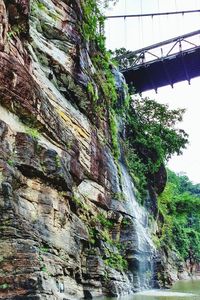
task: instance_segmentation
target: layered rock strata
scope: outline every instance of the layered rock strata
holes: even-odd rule
[[[38,1],[20,0],[0,0],[0,165],[0,178],[1,182],[0,203],[0,299],[70,299],[89,298],[105,294],[116,295],[130,293],[138,288],[139,283],[133,270],[137,270],[140,259],[136,257],[146,247],[145,253],[148,257],[148,240],[140,240],[135,232],[138,225],[135,220],[134,211],[130,213],[130,203],[123,200],[123,185],[120,181],[119,169],[112,155],[112,146],[107,112],[100,120],[94,113],[93,105],[87,90],[88,85],[97,71],[92,63],[90,51],[81,34],[82,8],[79,0],[42,0]],[[148,226],[146,216],[143,212],[143,229]],[[101,89],[101,83],[96,89]]]

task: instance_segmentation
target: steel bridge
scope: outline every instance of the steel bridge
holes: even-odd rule
[[[198,30],[193,32],[170,39],[160,43],[131,52],[130,51],[116,58],[118,60],[121,71],[124,75],[128,85],[133,85],[136,89],[137,92],[142,92],[153,89],[157,92],[157,88],[171,84],[172,88],[174,84],[181,81],[187,80],[189,84],[191,79],[200,75],[200,30]]]
[[[142,92],[153,89],[156,91],[160,87],[168,85],[174,86],[173,85],[178,82],[187,80],[189,84],[192,78],[200,76],[200,30],[197,30],[150,46],[134,51],[128,51],[121,55],[116,57],[119,63],[120,69],[124,75],[128,84],[134,86],[137,92]],[[178,15],[195,14],[200,13],[199,9],[194,10],[176,11],[154,13],[106,16],[106,19],[121,18],[125,20],[128,18],[132,18],[151,17],[153,21],[154,16],[155,17],[167,15]]]

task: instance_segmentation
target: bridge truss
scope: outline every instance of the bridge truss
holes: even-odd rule
[[[165,85],[170,85],[173,87],[174,83],[185,80],[190,84],[190,80],[195,77],[200,76],[200,30],[198,30],[193,32],[176,37],[132,52],[128,51],[122,55],[116,57],[119,63],[120,69],[126,79],[128,84],[132,83],[138,92],[142,92],[146,90],[153,89],[157,91],[158,88]]]

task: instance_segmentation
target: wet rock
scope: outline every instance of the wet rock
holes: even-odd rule
[[[118,165],[113,157],[108,115],[105,107],[101,118],[94,109],[94,104],[88,93],[88,83],[92,81],[100,97],[104,80],[98,82],[95,76],[98,72],[92,64],[92,57],[97,53],[94,45],[84,41],[81,31],[83,16],[82,1],[67,1],[43,0],[39,1],[17,0],[6,1],[0,0],[0,143],[0,280],[0,299],[15,299],[50,300],[91,298],[109,293],[114,296],[130,293],[140,280],[134,273],[141,261],[139,254],[145,259],[151,246],[144,237],[146,228],[146,213],[136,204],[133,186],[125,166]],[[128,263],[128,270],[116,270],[105,264],[111,254],[115,255],[113,259],[124,257]],[[117,89],[119,96],[118,106],[125,102],[124,78],[114,68]],[[123,137],[123,125],[120,125],[120,136]],[[122,179],[119,175],[122,168]]]
[[[108,209],[109,205],[108,199],[106,199],[105,190],[105,188],[97,183],[90,180],[85,180],[78,186],[78,190],[81,195],[87,198],[101,207]]]
[[[100,276],[104,277],[105,273],[104,275],[105,268],[104,264],[101,258],[97,256],[89,255],[87,258],[87,268],[88,272],[87,272],[89,277],[92,278],[98,277]]]
[[[84,299],[92,299],[93,298],[91,292],[88,290],[84,290]]]

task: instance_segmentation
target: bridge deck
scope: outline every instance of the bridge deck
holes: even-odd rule
[[[195,47],[195,48],[183,51],[178,53],[174,55],[169,56],[163,59],[159,59],[136,66],[122,71],[125,77],[128,85],[132,83],[135,88],[136,88],[137,92],[142,92],[153,89],[157,91],[158,88],[164,86],[169,85],[173,86],[175,83],[186,80],[190,83],[190,81],[192,78],[200,76],[200,47]]]
[[[128,84],[132,83],[138,92],[142,92],[153,89],[157,91],[158,88],[164,86],[169,85],[173,86],[175,83],[186,80],[190,83],[190,80],[195,77],[200,76],[200,30],[198,30],[156,44],[131,52],[127,52],[116,58],[119,62],[121,72],[123,73]]]

